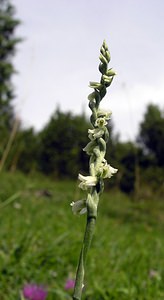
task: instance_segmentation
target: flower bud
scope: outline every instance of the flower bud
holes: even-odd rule
[[[90,82],[89,87],[96,89],[100,89],[102,87],[101,83],[95,82]]]
[[[107,65],[102,63],[100,63],[99,66],[99,71],[103,74],[105,74],[107,71]]]
[[[102,47],[107,51],[108,51],[108,47],[105,40],[103,42],[103,46]]]
[[[109,63],[111,58],[110,55],[109,51],[107,49],[106,53],[105,57],[106,57],[108,63]]]
[[[108,63],[107,59],[101,54],[100,54],[99,58],[102,63],[107,65]]]
[[[90,101],[95,99],[95,92],[92,92],[92,93],[88,95],[88,100]]]
[[[109,76],[115,76],[116,74],[116,73],[112,68],[108,70],[107,69],[106,75]]]

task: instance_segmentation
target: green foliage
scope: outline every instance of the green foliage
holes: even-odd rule
[[[83,149],[89,141],[88,136],[88,131],[89,123],[87,118],[83,114],[79,115],[74,115],[69,112],[61,112],[58,108],[46,126],[38,133],[33,130],[33,128],[25,129],[19,128],[5,163],[6,169],[13,171],[17,169],[29,174],[34,171],[40,171],[45,174],[52,175],[57,178],[77,178],[79,172],[88,173],[88,158]],[[106,184],[110,188],[117,188],[124,192],[134,194],[138,194],[139,198],[145,197],[150,198],[152,193],[156,193],[160,197],[164,195],[163,184],[163,147],[164,143],[163,130],[163,115],[159,108],[154,110],[154,106],[148,106],[147,111],[141,124],[140,128],[144,134],[141,134],[141,130],[138,139],[141,143],[121,142],[118,135],[114,131],[114,126],[110,119],[108,126],[109,132],[109,142],[107,145],[107,152],[106,156],[107,160],[119,170],[114,179],[111,178]],[[145,145],[152,145],[150,149]]]
[[[14,72],[15,72],[14,67],[12,63],[12,58],[15,53],[17,43],[21,40],[15,37],[15,30],[20,22],[19,20],[14,17],[15,13],[15,9],[9,0],[0,0],[0,155],[4,148],[4,144],[6,143],[6,139],[11,128],[11,124],[13,119],[13,114],[12,99],[14,98],[13,87],[11,82],[11,78]]]
[[[88,122],[85,116],[86,115],[74,116],[70,113],[62,113],[58,108],[45,128],[40,132],[39,138],[40,142],[39,149],[39,165],[41,171],[47,174],[53,174],[57,176],[68,177],[77,177],[79,170],[87,171],[87,159],[83,149],[86,144],[88,140],[87,132],[88,130]]]
[[[89,141],[88,136],[88,129],[89,123],[85,115],[74,115],[69,112],[64,113],[57,109],[47,125],[38,133],[33,130],[33,128],[23,129],[20,127],[16,135],[5,164],[6,169],[13,171],[17,169],[29,174],[34,171],[40,171],[46,174],[58,177],[76,178],[79,172],[88,173],[88,158],[83,149]],[[129,142],[121,142],[118,135],[115,134],[113,124],[110,119],[108,126],[109,132],[109,142],[107,145],[107,160],[119,170],[114,179],[111,179],[105,184],[111,188],[114,187],[122,190],[123,192],[139,194],[142,198],[143,195],[150,199],[151,194],[150,190],[152,189],[152,193],[156,193],[161,197],[164,193],[163,188],[163,167],[157,163],[161,156],[153,155],[151,151],[146,148],[145,144],[140,144]],[[154,122],[151,121],[151,130],[146,131],[148,140],[151,141],[151,132],[157,123],[159,118]],[[162,149],[164,139],[161,133],[160,138],[155,144],[158,149]],[[148,123],[143,119],[142,124]],[[162,116],[162,111],[158,116]],[[163,129],[161,125],[160,133]],[[163,124],[160,118],[160,124]],[[155,133],[153,137],[155,140]]]
[[[79,190],[75,188],[75,183],[68,181],[50,181],[41,175],[35,176],[24,176],[18,173],[12,174],[1,173],[1,179],[0,204],[5,204],[5,200],[14,197],[7,205],[0,209],[0,296],[0,300],[12,300],[19,299],[20,292],[24,284],[29,282],[45,285],[48,289],[48,300],[70,300],[72,291],[67,291],[63,288],[68,277],[74,279],[77,258],[83,233],[84,219],[81,215],[76,223],[77,216],[73,216],[70,207],[70,201],[80,199]],[[104,193],[99,205],[99,212],[95,237],[88,258],[89,269],[87,273],[83,295],[84,300],[146,300],[164,300],[163,244],[164,240],[163,230],[164,222],[163,210],[164,203],[153,198],[149,201],[133,202],[126,196],[119,193],[114,193],[110,191],[110,193]],[[51,191],[51,197],[44,196],[43,190]]]
[[[126,142],[122,143],[118,141],[114,148],[114,156],[116,165],[119,170],[118,178],[118,182],[117,182],[120,189],[124,192],[129,193],[134,191],[135,178],[135,174],[136,154],[137,149],[134,144],[130,142]]]
[[[163,157],[164,149],[164,117],[163,112],[157,105],[149,104],[147,108],[145,113],[144,118],[140,125],[138,138],[139,146],[139,152],[138,161],[140,169],[140,175],[139,173],[140,181],[140,195],[149,198],[151,193],[155,194],[160,197],[164,194],[163,182],[164,174],[164,168],[163,170],[164,162],[164,155]]]
[[[20,128],[15,138],[12,148],[10,152],[9,158],[7,161],[6,165],[6,169],[14,171],[18,169],[24,172],[24,173],[28,173],[38,169],[38,150],[39,146],[38,139],[38,135],[35,133],[33,128],[24,129]]]
[[[164,155],[163,157],[164,149],[164,115],[163,113],[157,105],[150,104],[147,108],[144,118],[143,122],[140,125],[139,136],[139,140],[147,151],[154,161],[154,163],[161,167],[164,166]]]

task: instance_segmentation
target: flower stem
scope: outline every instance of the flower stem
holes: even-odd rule
[[[83,287],[84,275],[84,269],[86,261],[87,254],[90,247],[93,235],[96,222],[96,216],[89,216],[89,213],[87,216],[87,220],[85,233],[81,251],[79,259],[79,262],[76,275],[75,288],[74,286],[73,300],[80,300],[81,298],[82,291]]]

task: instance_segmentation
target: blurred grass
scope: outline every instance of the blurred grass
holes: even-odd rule
[[[67,279],[74,277],[85,226],[85,216],[77,217],[71,213],[70,202],[80,199],[82,196],[76,182],[67,181],[63,182],[50,180],[40,175],[25,176],[19,173],[1,173],[0,178],[1,182],[0,197],[0,300],[12,300],[19,299],[21,290],[24,284],[28,282],[36,283],[45,285],[49,292],[48,300],[58,300],[71,299],[71,291],[65,291],[64,286]],[[164,201],[151,200],[136,202],[132,201],[126,196],[117,191],[106,191],[101,198],[96,229],[91,249],[88,256],[83,299],[90,300],[164,300]]]

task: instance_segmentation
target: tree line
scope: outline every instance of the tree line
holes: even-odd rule
[[[36,172],[41,172],[54,178],[64,179],[67,178],[76,178],[79,172],[86,174],[88,173],[88,157],[83,149],[89,141],[87,132],[90,127],[90,123],[88,119],[84,114],[78,115],[74,115],[70,112],[61,112],[58,107],[48,122],[40,132],[35,132],[34,128],[25,129],[19,128],[15,137],[8,156],[5,163],[5,168],[12,171],[19,170],[25,173]],[[127,193],[134,192],[139,193],[142,188],[147,187],[149,192],[150,188],[160,194],[163,192],[164,158],[164,117],[163,113],[157,105],[151,104],[147,107],[142,123],[140,123],[138,136],[135,142],[122,142],[117,134],[115,134],[113,125],[110,120],[108,126],[110,135],[109,142],[107,146],[107,160],[119,170],[115,179],[109,181],[109,187],[116,187]]]

